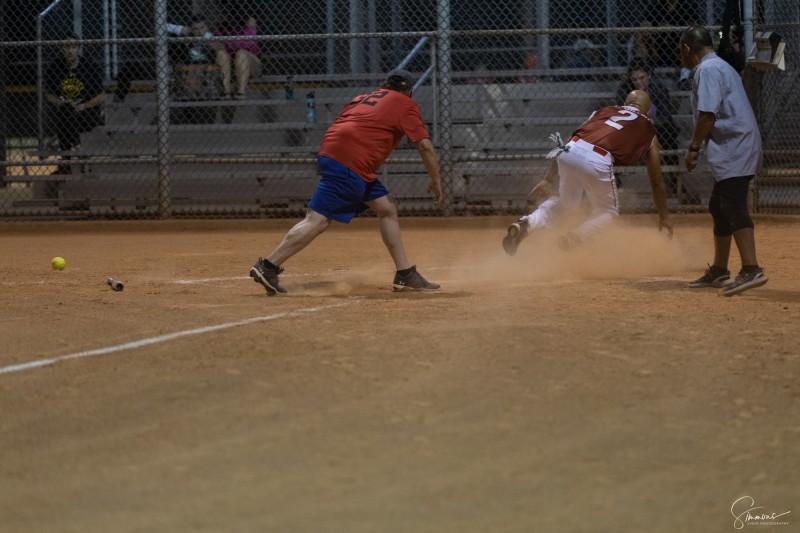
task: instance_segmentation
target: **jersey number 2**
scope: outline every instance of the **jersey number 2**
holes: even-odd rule
[[[377,101],[384,97],[388,94],[388,91],[376,91],[366,97],[359,102],[359,104],[363,104],[371,106],[375,106],[378,102]]]
[[[604,122],[605,124],[617,130],[623,129],[623,124],[618,123],[620,122],[631,121],[636,119],[638,115],[634,112],[625,110],[620,110],[620,114],[613,116]]]

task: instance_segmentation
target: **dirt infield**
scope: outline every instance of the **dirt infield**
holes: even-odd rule
[[[686,287],[712,257],[708,216],[677,216],[673,241],[651,228],[654,217],[628,217],[606,237],[579,251],[562,253],[548,234],[528,238],[515,258],[506,258],[499,245],[509,218],[402,219],[406,248],[422,274],[444,286],[438,293],[392,294],[392,266],[373,219],[357,219],[350,227],[336,226],[284,266],[288,296],[269,298],[246,274],[258,256],[268,253],[294,221],[0,224],[0,307],[0,531],[7,532],[649,532],[727,532],[760,524],[759,531],[800,531],[800,333],[800,218],[757,219],[758,256],[771,279],[767,285],[732,298]],[[124,292],[112,292],[104,283],[108,276],[126,281]],[[52,271],[49,260],[59,254],[67,259],[65,271]]]

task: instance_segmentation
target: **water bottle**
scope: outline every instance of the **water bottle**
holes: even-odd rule
[[[289,75],[286,80],[285,87],[285,100],[294,100],[294,90],[293,77]]]
[[[112,278],[108,278],[106,283],[115,291],[122,291],[124,288],[124,282]]]
[[[316,122],[316,111],[315,92],[309,92],[306,96],[306,124],[312,124]]]

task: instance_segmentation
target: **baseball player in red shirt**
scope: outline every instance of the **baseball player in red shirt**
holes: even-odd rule
[[[559,194],[546,200],[533,212],[510,225],[503,241],[504,250],[510,255],[514,255],[520,242],[534,229],[553,227],[565,214],[579,211],[584,192],[592,207],[591,213],[583,223],[559,239],[560,248],[567,249],[576,246],[610,223],[619,213],[618,195],[613,169],[613,165],[631,165],[645,157],[653,197],[659,216],[659,230],[666,228],[672,235],[672,226],[668,218],[665,188],[660,163],[659,146],[654,126],[646,116],[650,107],[650,97],[643,91],[636,90],[629,93],[623,106],[608,106],[595,111],[573,134],[570,140],[552,161],[546,177],[532,189],[529,196],[539,198],[552,184],[556,175],[560,177]]]
[[[327,229],[332,219],[347,224],[356,213],[372,208],[378,214],[381,236],[396,266],[393,291],[438,289],[440,285],[429,282],[416,271],[407,258],[400,231],[397,208],[388,198],[389,192],[377,178],[376,172],[405,135],[416,146],[431,180],[428,189],[437,205],[441,202],[442,194],[438,160],[433,144],[421,118],[418,106],[412,99],[413,77],[405,70],[396,70],[389,73],[381,88],[368,94],[359,95],[346,105],[324,135],[318,155],[318,164],[322,177],[309,203],[306,217],[290,229],[276,249],[264,259],[259,259],[250,271],[250,276],[264,287],[268,295],[282,294],[287,292],[279,283],[279,276],[284,270],[279,266],[304,248]]]

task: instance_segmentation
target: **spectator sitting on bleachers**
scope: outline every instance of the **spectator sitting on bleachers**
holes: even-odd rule
[[[246,89],[250,78],[260,76],[262,69],[259,44],[257,40],[239,40],[220,43],[215,45],[217,62],[222,69],[224,94],[226,98],[245,99]],[[252,16],[242,17],[230,11],[225,11],[223,15],[223,20],[220,31],[216,32],[215,35],[222,36],[253,36],[257,35],[256,19]],[[235,94],[232,94],[232,65],[235,72],[237,90]]]
[[[188,45],[184,62],[191,64],[209,64],[215,62],[215,51],[211,43],[200,41],[194,41]],[[208,38],[213,37],[213,33],[209,30],[207,22],[204,16],[200,15],[193,15],[190,27],[182,26],[177,26],[169,24],[167,30],[178,35]]]
[[[648,117],[654,124],[661,149],[666,150],[678,150],[678,129],[673,116],[675,110],[668,87],[659,79],[655,77],[652,67],[647,59],[640,57],[635,57],[629,64],[626,77],[620,84],[617,90],[617,103],[621,105],[632,90],[642,90],[649,95],[651,103]],[[678,172],[666,172],[665,183],[668,192],[678,196],[685,202],[695,204],[699,203],[699,197],[695,194],[688,193],[685,188],[681,187],[681,195],[678,195]],[[679,158],[677,154],[662,154],[663,164],[671,166],[679,166]]]
[[[216,63],[217,57],[217,48],[223,45],[217,42],[192,40],[186,47],[182,48],[180,53],[175,54],[173,70],[173,93],[175,98],[181,100],[202,100],[217,99],[221,94],[223,82],[222,68]],[[191,28],[177,27],[182,35],[189,35],[196,38],[210,38],[214,35],[209,31],[205,18],[199,14],[193,17]]]
[[[156,78],[155,60],[154,52],[150,48],[149,51],[141,50],[142,60],[127,63],[123,65],[115,78],[117,83],[114,95],[114,101],[120,103],[124,101],[130,91],[133,80],[137,79],[146,80],[151,80]],[[177,36],[186,36],[193,35],[193,29],[197,20],[201,20],[204,27],[206,22],[202,17],[196,16],[193,20],[191,27],[177,24],[168,23],[165,28],[168,33]],[[178,53],[174,47],[170,47],[170,61],[178,61]],[[197,36],[211,37],[213,35],[206,30],[205,34]]]
[[[70,35],[67,42],[61,46],[61,55],[48,68],[44,77],[45,96],[49,106],[49,113],[61,151],[69,151],[80,144],[80,134],[90,131],[102,123],[102,105],[104,101],[103,78],[102,71],[97,63],[90,58],[82,57],[77,35]],[[66,167],[60,165],[55,173],[62,174],[69,173]]]
[[[629,63],[626,76],[617,89],[617,104],[623,104],[629,92],[635,89],[646,91],[650,97],[651,105],[648,116],[654,123],[657,129],[660,144],[662,149],[670,149],[677,136],[677,131],[672,114],[673,110],[669,90],[663,82],[654,76],[653,70],[647,59],[640,57],[636,57]]]

